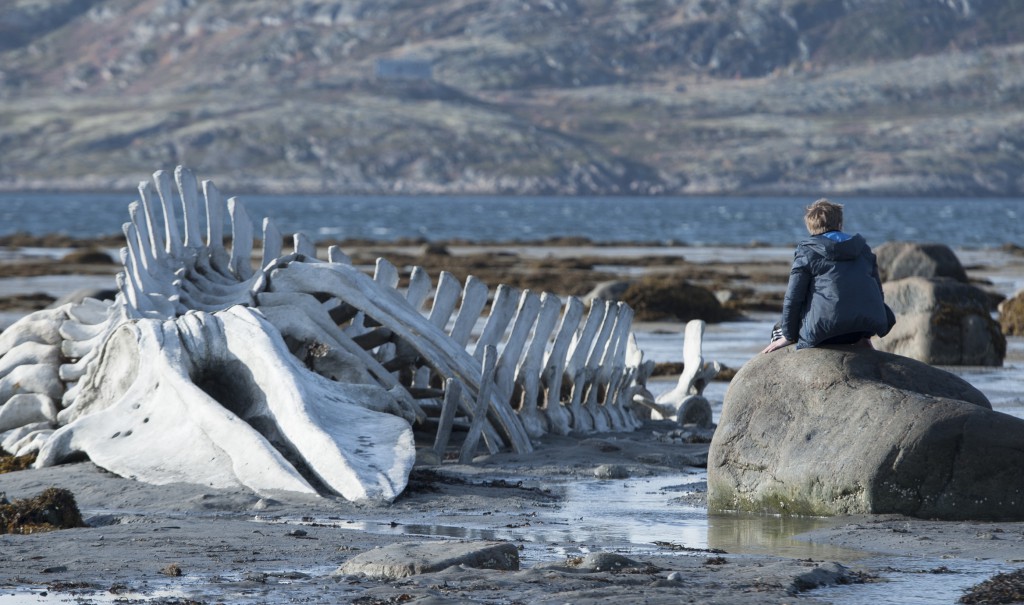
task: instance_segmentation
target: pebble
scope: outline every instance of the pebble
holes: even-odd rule
[[[629,470],[620,465],[608,464],[598,466],[594,470],[594,477],[601,479],[627,479],[630,475]]]

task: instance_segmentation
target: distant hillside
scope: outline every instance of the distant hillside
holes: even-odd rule
[[[1020,0],[462,0],[247,1],[146,0],[17,0],[0,4],[0,188],[99,189],[131,187],[154,170],[184,163],[231,191],[598,194],[797,193],[1024,196],[1024,1]]]

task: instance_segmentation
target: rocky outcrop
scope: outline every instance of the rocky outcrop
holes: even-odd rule
[[[0,14],[0,157],[0,189],[130,190],[152,165],[187,161],[213,174],[223,186],[274,193],[529,194],[761,194],[1022,195],[1023,111],[1021,107],[1024,13],[1005,2],[910,0],[764,0],[595,3],[537,0],[503,3],[438,0],[429,6],[397,0],[319,0],[297,4],[255,0],[243,3],[147,2],[131,5],[112,0],[35,0],[6,6]],[[404,61],[426,67],[416,77],[393,79],[378,69],[382,64]]]
[[[886,337],[873,339],[877,348],[916,359],[934,365],[964,365],[1001,366],[1006,352],[1006,341],[997,322],[991,317],[989,296],[979,288],[947,278],[927,279],[920,276],[883,283],[885,299],[897,316],[896,324]]]
[[[904,242],[885,242],[874,249],[882,281],[895,281],[910,277],[922,277],[926,278],[945,277],[964,283],[968,282],[966,273],[956,254],[945,244]]]
[[[708,495],[709,511],[738,510],[783,514],[826,515],[893,513],[939,519],[1024,519],[1024,420],[993,411],[986,397],[959,377],[907,358],[864,348],[838,347],[795,350],[790,348],[755,357],[738,372],[727,393],[717,431],[711,443],[708,464]]]

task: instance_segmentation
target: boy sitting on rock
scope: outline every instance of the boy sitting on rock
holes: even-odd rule
[[[821,198],[807,208],[804,220],[811,237],[799,243],[796,249],[782,311],[782,320],[773,334],[773,340],[762,352],[767,353],[794,343],[797,349],[832,344],[871,344],[867,339],[874,335],[885,336],[895,323],[895,316],[885,304],[875,256],[861,234],[849,235],[841,231],[843,224],[843,206]]]

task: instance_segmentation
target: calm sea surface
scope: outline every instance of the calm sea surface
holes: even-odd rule
[[[303,232],[316,240],[356,238],[378,240],[421,237],[430,240],[464,239],[471,241],[533,241],[562,236],[584,237],[596,242],[675,243],[697,245],[791,244],[805,237],[801,214],[812,198],[774,197],[537,197],[483,196],[454,197],[342,196],[272,196],[250,195],[238,196],[256,225],[268,216],[284,234]],[[945,243],[955,248],[987,248],[1009,243],[1024,244],[1020,220],[1024,215],[1024,199],[836,198],[846,206],[847,231],[863,233],[871,243],[895,240]],[[63,233],[84,237],[117,234],[128,219],[127,205],[138,197],[131,193],[89,194],[0,193],[0,236],[20,231],[34,234]]]
[[[254,224],[269,216],[283,233],[303,232],[317,240],[356,238],[378,240],[421,238],[432,240],[460,239],[477,242],[542,240],[553,237],[585,237],[595,242],[674,243],[701,246],[743,246],[759,242],[773,247],[741,252],[775,256],[786,263],[793,243],[805,237],[801,216],[810,198],[769,197],[757,198],[417,197],[274,196],[241,196]],[[742,538],[727,545],[731,553],[771,553],[797,557],[822,556],[818,545],[788,538],[796,529],[771,524],[773,517],[755,519],[757,526],[727,524],[744,522],[722,517],[710,521],[701,509],[680,516],[678,505],[665,506],[665,492],[631,482],[590,482],[606,486],[599,493],[580,491],[572,510],[584,506],[587,519],[602,526],[584,539],[607,544],[627,533],[629,542],[649,544],[653,536],[670,536],[681,543],[701,546],[734,534]],[[894,240],[941,242],[967,252],[976,261],[1004,254],[992,249],[1008,243],[1024,245],[1020,220],[1024,212],[1024,199],[833,198],[846,206],[847,231],[863,233],[872,244]],[[126,219],[133,194],[0,194],[0,236],[20,231],[35,234],[62,233],[83,237],[117,234]],[[965,587],[1000,571],[994,564],[954,560],[920,560],[921,569],[951,566],[946,584],[937,585],[934,574],[898,571],[908,566],[903,559],[895,561],[881,583],[825,589],[814,594],[837,604],[953,602]],[[1004,366],[997,368],[949,368],[985,393],[997,410],[1024,418],[1024,338],[1012,337]],[[755,313],[741,321],[708,325],[703,344],[704,357],[738,368],[763,348],[776,314]],[[683,341],[680,329],[641,332],[636,335],[649,360],[679,360]],[[76,276],[62,276],[49,285],[31,277],[3,285],[7,291],[92,286],[70,282]],[[719,416],[727,383],[712,382],[704,393],[712,403],[715,417]],[[1005,293],[1014,292],[1024,277],[1016,273],[997,276]],[[627,502],[616,486],[638,490],[643,502]],[[651,387],[657,394],[673,386],[667,379]],[[617,502],[616,508],[595,507],[594,503]],[[530,536],[511,536],[530,544]],[[586,530],[574,521],[568,525]],[[927,600],[913,599],[927,593]]]

